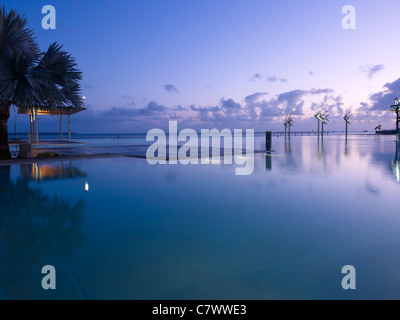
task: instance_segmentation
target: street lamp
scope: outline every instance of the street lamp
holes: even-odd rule
[[[346,113],[343,119],[345,120],[346,124],[346,140],[347,142],[348,132],[348,125],[352,123],[350,122],[351,118],[351,112],[347,112],[349,113]]]
[[[320,129],[320,122],[322,125],[322,134],[323,136],[324,129],[324,125],[327,125],[328,121],[329,121],[328,116],[329,118],[328,112],[325,110],[320,110],[315,116],[318,121],[318,135],[319,137]]]
[[[290,115],[286,116],[284,123],[285,129],[285,138],[287,134],[287,127],[289,130],[289,138],[290,136],[291,127],[294,126],[294,122],[293,117],[292,115],[288,116]]]
[[[400,104],[400,99],[396,98],[395,99],[395,105],[393,105],[391,106],[392,110],[389,110],[397,113],[396,114],[396,140],[399,140],[399,126],[400,118],[399,120]]]

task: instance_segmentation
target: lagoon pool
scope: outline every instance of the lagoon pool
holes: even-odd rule
[[[273,138],[273,155],[255,154],[255,172],[249,176],[235,176],[235,165],[150,165],[143,159],[123,158],[54,162],[25,165],[0,166],[0,299],[273,299],[400,299],[400,175],[399,152],[391,136],[350,136],[346,144],[343,136],[326,136],[322,141],[314,137]],[[341,269],[348,264],[357,269],[357,290],[343,291]],[[43,290],[41,268],[46,265],[54,266],[57,273],[57,290]],[[258,137],[257,145],[262,147],[263,139]]]

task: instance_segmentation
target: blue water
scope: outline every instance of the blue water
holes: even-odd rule
[[[314,137],[273,138],[273,155],[255,154],[255,172],[249,176],[235,176],[235,165],[181,165],[151,166],[143,159],[121,158],[43,163],[36,165],[17,165],[0,168],[0,298],[15,299],[303,299],[400,299],[400,266],[399,161],[400,155],[392,136],[351,136],[346,144],[343,136],[329,136],[319,141]],[[57,270],[57,290],[46,291],[41,288],[41,267],[52,264]],[[351,264],[357,269],[357,291],[342,290],[342,268]],[[260,147],[264,141],[260,136],[256,142]]]

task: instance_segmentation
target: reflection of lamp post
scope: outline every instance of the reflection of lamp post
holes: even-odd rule
[[[400,152],[399,147],[400,149],[400,143],[398,142],[396,142],[396,151],[395,160],[392,162],[393,174],[398,182],[400,183],[400,161],[399,156],[400,158]]]

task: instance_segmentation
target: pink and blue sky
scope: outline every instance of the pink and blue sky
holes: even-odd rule
[[[316,129],[315,113],[322,108],[329,110],[331,120],[327,130],[344,130],[343,113],[351,110],[354,115],[351,130],[372,130],[379,124],[388,129],[395,127],[394,114],[387,111],[396,97],[400,97],[400,26],[399,22],[400,4],[399,0],[351,0],[347,1],[293,0],[90,0],[48,1],[4,0],[6,9],[14,8],[25,14],[44,52],[52,41],[58,41],[75,57],[84,75],[83,92],[88,110],[72,117],[73,131],[80,133],[120,133],[145,132],[156,127],[167,129],[169,120],[177,120],[180,128],[253,128],[258,131],[271,130],[283,131],[283,119],[286,114],[295,114],[295,131]],[[57,10],[57,30],[45,30],[41,28],[42,6],[52,4]],[[343,30],[342,25],[342,7],[346,5],[352,5],[356,8],[357,30]],[[57,132],[59,123],[56,118],[42,117],[40,131]],[[18,126],[20,133],[29,131],[27,116],[18,116]]]

